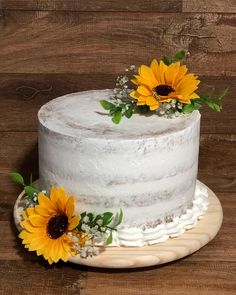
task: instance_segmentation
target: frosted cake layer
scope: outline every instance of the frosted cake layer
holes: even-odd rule
[[[39,157],[40,183],[41,187],[48,190],[51,185],[64,186],[67,192],[75,195],[77,199],[77,210],[81,212],[85,210],[100,213],[106,211],[117,212],[121,207],[124,214],[121,230],[132,228],[138,228],[144,230],[155,228],[162,222],[168,221],[192,208],[197,178],[199,141],[200,121],[200,115],[198,111],[173,119],[167,119],[153,115],[147,116],[136,114],[129,120],[124,118],[119,125],[115,125],[103,111],[99,103],[100,99],[108,99],[113,92],[110,90],[97,90],[71,94],[52,100],[41,108],[38,114],[39,124]]]

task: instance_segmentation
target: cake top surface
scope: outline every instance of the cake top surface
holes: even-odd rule
[[[108,99],[112,94],[112,90],[106,89],[108,90],[93,90],[69,94],[52,100],[46,104],[42,106],[38,113],[38,118],[41,125],[54,132],[74,137],[79,137],[84,136],[93,138],[94,137],[115,139],[116,138],[137,138],[152,137],[167,134],[174,132],[180,131],[191,125],[200,118],[200,113],[195,111],[189,115],[186,115],[170,119],[157,116],[158,115],[147,116],[139,114],[134,114],[131,119],[123,118],[120,124],[117,125],[112,122],[110,117],[106,113],[98,102],[103,99]]]

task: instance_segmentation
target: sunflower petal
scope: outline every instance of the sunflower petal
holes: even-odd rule
[[[165,82],[166,84],[171,86],[174,87],[173,82],[174,81],[176,76],[178,73],[180,65],[180,62],[175,62],[177,63],[173,63],[169,66],[167,68],[164,75],[165,75]]]
[[[65,190],[61,187],[60,186],[57,190],[58,196],[58,202],[57,200],[58,207],[61,212],[65,212],[67,200],[68,200]]]
[[[32,233],[43,233],[43,231],[44,227],[37,226],[33,226],[31,222],[29,220],[25,220],[21,222],[21,226],[29,232]]]
[[[49,198],[42,193],[41,192],[38,196],[38,199],[39,205],[43,206],[47,209],[50,210],[54,210],[55,212],[56,208],[55,207]]]
[[[159,67],[160,75],[160,81],[159,81],[160,83],[165,85],[166,84],[165,77],[165,73],[168,67],[167,67],[163,61],[160,61]]]
[[[42,216],[38,215],[34,214],[36,215],[31,215],[28,219],[33,226],[40,227],[45,226],[48,220],[48,219]]]
[[[81,218],[80,215],[78,215],[72,218],[68,227],[68,230],[72,230],[78,225]]]
[[[144,78],[144,79],[148,81],[148,84],[151,89],[153,89],[157,84],[158,83],[156,78],[155,77],[155,76],[151,68],[145,65],[141,65],[140,70],[140,76]]]
[[[153,59],[151,63],[151,66],[150,66],[156,79],[158,83],[157,85],[160,84],[160,72],[159,65],[156,59]]]
[[[74,213],[75,208],[74,204],[75,202],[75,198],[73,197],[69,197],[66,204],[66,208],[65,213],[67,216],[69,220],[70,220],[72,216]]]
[[[137,91],[140,95],[145,96],[150,96],[152,93],[147,87],[143,86],[139,86],[137,89]]]

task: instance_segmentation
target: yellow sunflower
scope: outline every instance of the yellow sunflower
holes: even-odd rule
[[[74,205],[75,201],[73,196],[68,198],[66,193],[62,187],[56,188],[52,187],[50,193],[50,197],[45,196],[43,193],[39,193],[38,200],[39,205],[37,205],[33,208],[27,208],[23,213],[24,220],[20,223],[23,229],[19,236],[23,240],[22,242],[29,251],[36,251],[38,256],[42,254],[47,261],[51,264],[61,259],[66,262],[70,254],[73,254],[73,242],[67,234],[68,231],[72,231],[78,224],[80,220],[80,215],[74,216]]]
[[[191,103],[190,99],[200,98],[194,91],[197,89],[200,82],[194,74],[187,74],[188,69],[185,65],[181,66],[180,62],[176,62],[169,65],[170,66],[165,65],[163,61],[158,62],[155,58],[149,67],[145,65],[141,65],[138,70],[138,75],[135,75],[133,80],[131,80],[134,84],[138,86],[136,90],[131,92],[130,96],[133,98],[138,100],[136,105],[148,105],[150,108],[150,110],[156,110],[159,106],[160,102],[168,102],[173,99],[175,99],[185,104],[189,104]]]

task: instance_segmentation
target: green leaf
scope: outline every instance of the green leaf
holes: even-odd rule
[[[208,101],[207,104],[209,107],[215,111],[220,112],[222,108],[220,104],[216,102],[212,101]]]
[[[92,222],[94,218],[94,214],[92,213],[88,213],[87,215],[89,218],[89,222]]]
[[[102,220],[103,218],[103,224],[102,225],[103,227],[108,225],[111,221],[113,217],[113,213],[111,212],[107,212],[103,213]]]
[[[116,111],[114,114],[112,119],[113,123],[118,124],[120,123],[122,116],[122,115],[121,111]]]
[[[178,51],[174,56],[174,58],[176,61],[180,61],[185,58],[186,54],[184,50],[180,50],[182,51]]]
[[[85,217],[87,213],[85,210],[83,213],[82,211],[81,215],[80,213],[81,219]]]
[[[200,94],[200,96],[199,100],[204,101],[208,100],[210,96],[210,94],[204,93],[202,94]]]
[[[100,103],[102,107],[106,110],[110,110],[116,106],[110,102],[109,102],[105,100],[100,100]]]
[[[186,104],[185,106],[184,104],[183,111],[185,113],[191,113],[195,110],[198,110],[199,108],[199,107],[192,104]]]
[[[113,237],[112,230],[109,235],[104,244],[107,245],[111,244],[113,240]]]
[[[12,181],[13,181],[24,186],[24,180],[21,174],[20,174],[16,172],[13,172],[9,174],[10,177]]]
[[[228,92],[228,88],[226,88],[226,89],[220,92],[219,95],[216,96],[216,99],[221,100]]]
[[[163,56],[162,60],[165,64],[165,65],[169,66],[172,62],[172,59],[166,56]]]
[[[24,190],[25,190],[26,195],[32,200],[34,199],[36,193],[37,195],[39,192],[37,189],[31,186],[25,186]]]
[[[116,225],[117,226],[121,224],[123,219],[123,213],[122,209],[120,209],[118,217],[118,221]]]
[[[132,117],[134,110],[131,108],[129,108],[129,109],[125,111],[124,115],[126,115],[124,116],[128,118],[128,119]]]

